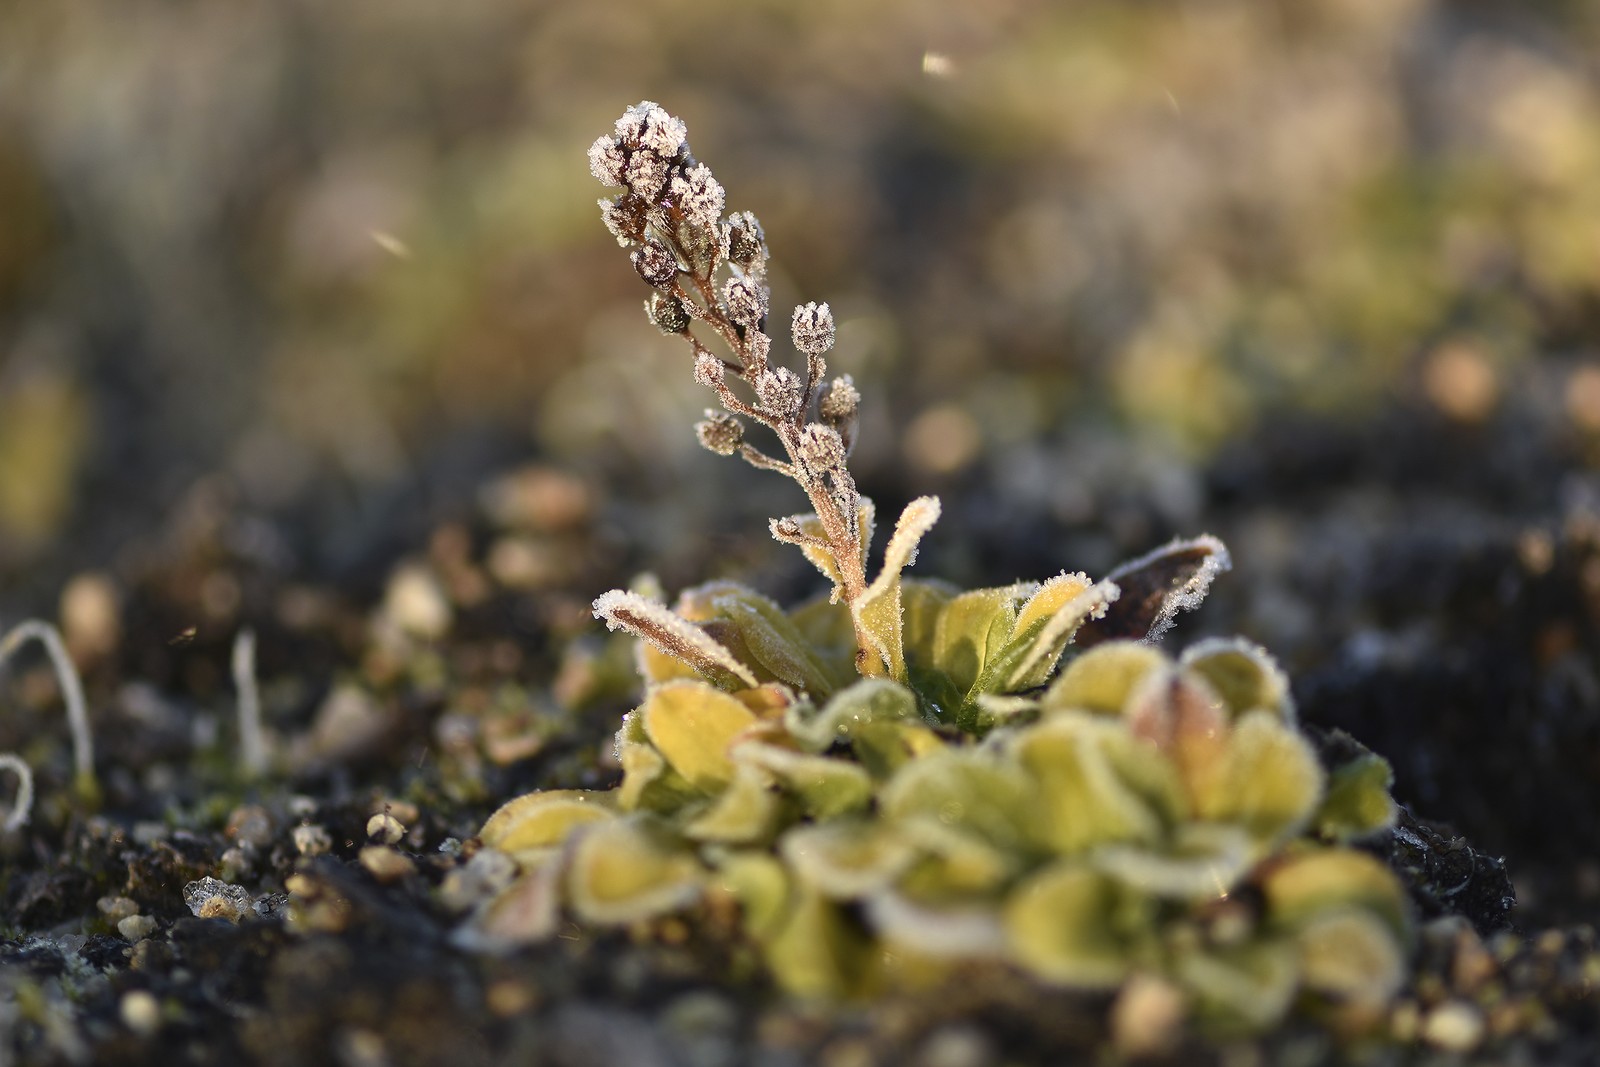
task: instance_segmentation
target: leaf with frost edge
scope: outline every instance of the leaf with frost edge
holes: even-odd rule
[[[622,629],[650,643],[663,652],[692,666],[723,688],[740,688],[729,681],[742,683],[742,687],[753,688],[759,684],[755,675],[728,650],[709,636],[697,625],[682,618],[663,605],[626,590],[614,589],[598,597],[593,603],[593,613],[612,630]]]

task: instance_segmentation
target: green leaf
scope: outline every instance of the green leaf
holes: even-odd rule
[[[794,902],[785,921],[765,945],[765,957],[775,977],[787,992],[799,998],[833,1000],[863,993],[870,979],[874,948],[864,931],[837,906],[817,892],[802,888],[794,894]]]
[[[785,806],[775,790],[769,774],[747,764],[737,764],[731,782],[712,802],[710,806],[684,827],[683,833],[692,840],[733,844],[753,844],[769,840],[783,816]]]
[[[784,789],[796,797],[807,814],[819,819],[834,818],[859,810],[871,802],[873,783],[866,771],[853,762],[804,753],[759,741],[745,741],[734,748],[733,759],[757,767],[773,776]]]
[[[766,941],[779,932],[788,917],[791,904],[791,879],[783,864],[768,852],[741,850],[724,853],[716,858],[716,886],[733,896],[742,907],[745,931],[758,942]]]
[[[1201,1013],[1224,1027],[1256,1031],[1271,1027],[1287,1013],[1298,984],[1298,953],[1293,945],[1268,941],[1257,941],[1238,946],[1206,950],[1192,945],[1177,953],[1172,969],[1175,977],[1194,995]]]
[[[890,827],[878,822],[859,819],[844,819],[792,828],[779,840],[779,853],[803,882],[830,898],[845,900],[856,899],[886,888],[895,881],[914,859],[913,848]]]
[[[1306,986],[1321,993],[1345,1000],[1374,1004],[1386,1003],[1398,992],[1405,979],[1405,951],[1391,929],[1370,911],[1359,907],[1322,913],[1303,924],[1297,932],[1296,941],[1300,954],[1300,969]]]
[[[1046,711],[1075,710],[1121,715],[1133,690],[1148,673],[1167,667],[1169,661],[1162,652],[1146,645],[1129,641],[1112,641],[1099,645],[1072,660],[1043,696],[1041,704]]]
[[[1062,574],[1046,582],[1022,607],[1002,652],[990,665],[977,687],[984,692],[1018,692],[1045,684],[1074,635],[1085,622],[1101,617],[1120,594],[1118,587],[1112,582],[1091,583],[1085,574]]]
[[[1343,842],[1362,839],[1393,827],[1397,816],[1397,809],[1390,791],[1393,781],[1392,769],[1385,759],[1369,753],[1346,762],[1330,772],[1323,802],[1313,821],[1317,834],[1326,839]]]
[[[1131,972],[1140,951],[1141,932],[1154,932],[1148,907],[1106,875],[1071,861],[1060,861],[1034,874],[1014,891],[1005,904],[1003,917],[1012,957],[1023,968],[1046,982],[1081,989],[1113,989]]]
[[[934,635],[932,667],[946,676],[965,699],[971,696],[974,686],[991,657],[998,655],[1008,639],[1016,618],[1017,604],[1028,595],[1031,586],[1019,586],[979,589],[958,595],[946,602],[939,614]]]
[[[1251,838],[1238,828],[1221,824],[1195,823],[1181,826],[1171,840],[1155,845],[1110,845],[1094,851],[1092,865],[1131,888],[1153,896],[1195,902],[1226,897],[1247,870],[1251,862]]]
[[[1306,740],[1270,711],[1252,711],[1239,719],[1228,737],[1221,772],[1196,799],[1198,817],[1239,823],[1253,836],[1263,853],[1305,827],[1321,800],[1324,778],[1322,767]]]
[[[838,743],[847,743],[866,724],[898,721],[921,722],[914,693],[905,687],[883,678],[864,678],[834,694],[820,709],[805,703],[795,703],[785,714],[785,730],[807,751],[819,753]]]
[[[622,629],[648,642],[662,653],[687,665],[721,688],[734,689],[758,685],[758,678],[731,651],[713,639],[698,625],[676,614],[661,604],[631,592],[614,589],[597,598],[593,605],[595,615],[606,622],[609,629]]]
[[[1276,662],[1264,649],[1240,638],[1211,638],[1199,642],[1187,649],[1180,660],[1180,666],[1202,677],[1222,698],[1231,717],[1235,718],[1251,710],[1268,710],[1291,724],[1295,719],[1288,679]]]
[[[950,747],[904,765],[882,789],[878,807],[888,819],[899,821],[926,816],[1007,851],[1026,852],[1034,850],[1033,835],[1038,810],[1033,783],[1019,768],[986,750]]]
[[[918,543],[939,518],[940,506],[936,497],[919,497],[907,505],[886,548],[883,567],[878,576],[857,601],[851,605],[858,628],[871,636],[875,647],[863,650],[862,673],[870,676],[884,674],[899,682],[906,682],[901,601],[901,575],[903,570],[914,562]]]
[[[1110,842],[1129,841],[1155,842],[1162,836],[1162,821],[1135,791],[1120,779],[1105,752],[1108,737],[1126,728],[1119,723],[1107,723],[1081,713],[1066,712],[1021,730],[1008,746],[1033,782],[1033,834],[1054,852],[1070,856]],[[1146,758],[1160,761],[1160,754],[1151,750]]]
[[[566,879],[567,896],[575,912],[586,921],[613,924],[627,923],[677,910],[696,900],[706,883],[706,875],[694,856],[646,817],[632,815],[592,824],[577,840]]]
[[[532,849],[542,849],[561,844],[574,828],[596,821],[616,817],[616,807],[612,793],[582,790],[555,790],[530,793],[511,800],[489,817],[478,835],[486,846],[513,854]]]
[[[696,788],[706,792],[716,792],[728,783],[735,771],[727,750],[733,741],[759,721],[744,704],[732,697],[703,683],[681,681],[667,683],[650,690],[638,712],[649,740],[672,767]]]
[[[751,590],[741,588],[738,592],[718,597],[714,600],[714,609],[736,629],[750,658],[777,680],[818,698],[823,698],[855,676],[853,669],[843,677],[833,677],[824,663],[815,656],[802,633],[773,601]]]
[[[1269,919],[1276,927],[1292,929],[1302,926],[1322,914],[1354,907],[1364,908],[1383,919],[1398,936],[1407,936],[1410,927],[1407,897],[1394,873],[1373,855],[1353,849],[1310,847],[1271,865],[1262,881]]]

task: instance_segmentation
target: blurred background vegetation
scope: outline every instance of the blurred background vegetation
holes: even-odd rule
[[[647,3],[108,0],[0,6],[0,612],[52,606],[63,578],[83,566],[125,567],[129,551],[223,505],[267,517],[252,547],[335,578],[423,541],[430,523],[471,499],[487,473],[533,457],[580,470],[621,503],[752,495],[757,515],[786,487],[697,452],[688,423],[704,404],[681,351],[651,333],[639,309],[643,289],[600,224],[583,150],[631,102],[650,97],[682,116],[737,207],[758,213],[777,256],[774,305],[829,299],[842,319],[834,365],[862,382],[870,416],[859,461],[864,484],[894,496],[938,488],[1000,455],[1002,475],[1063,523],[1096,518],[1064,471],[1093,468],[1107,439],[1158,487],[1274,417],[1357,418],[1399,396],[1419,397],[1456,423],[1488,419],[1508,388],[1543,364],[1554,410],[1583,434],[1600,432],[1600,373],[1590,367],[1600,316],[1600,7],[1580,0],[1526,4],[1424,0],[1239,0]],[[726,545],[761,541],[730,522]]]

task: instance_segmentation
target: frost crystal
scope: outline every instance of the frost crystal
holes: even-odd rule
[[[591,173],[604,185],[616,187],[624,185],[624,172],[627,160],[626,155],[616,140],[608,136],[602,136],[591,145],[588,155]]]
[[[183,898],[186,905],[193,914],[199,917],[227,917],[230,910],[234,916],[249,908],[253,897],[244,887],[224,882],[214,878],[208,877],[186,884],[183,890]]]

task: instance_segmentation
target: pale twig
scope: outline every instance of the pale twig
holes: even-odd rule
[[[42,620],[31,619],[18,624],[0,640],[0,664],[31,638],[43,645],[52,663],[67,713],[73,744],[75,769],[77,780],[90,786],[95,785],[92,738],[81,680],[56,627]]]
[[[256,778],[265,773],[267,766],[267,749],[261,721],[260,697],[256,671],[256,637],[253,630],[247,627],[238,632],[232,649],[231,666],[238,704],[239,739],[241,764],[247,777]]]
[[[16,830],[27,823],[30,818],[34,794],[34,786],[31,768],[18,755],[8,752],[0,753],[0,768],[9,769],[17,776],[18,784],[13,804],[0,829],[8,833]]]

